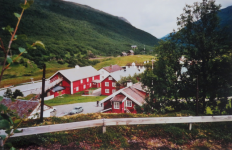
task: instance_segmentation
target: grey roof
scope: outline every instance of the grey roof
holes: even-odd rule
[[[118,81],[122,78],[120,77],[128,77],[129,75],[132,76],[136,73],[137,74],[143,73],[136,68],[128,68],[128,70],[127,68],[125,72],[124,69],[122,70],[117,71],[110,74],[116,81]]]
[[[59,72],[60,73],[70,81],[72,82],[75,81],[86,78],[91,77],[98,75],[100,75],[100,73],[95,69],[91,66],[87,66],[85,67],[81,67],[77,69],[77,68],[62,70],[60,70],[52,76],[51,75],[50,79],[56,74]]]
[[[57,86],[53,88],[52,91],[54,92],[59,91],[65,89],[65,88],[61,86]]]

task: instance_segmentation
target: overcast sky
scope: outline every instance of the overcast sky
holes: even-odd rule
[[[116,16],[120,16],[126,18],[131,24],[137,28],[141,29],[159,38],[163,37],[169,33],[174,29],[177,29],[176,20],[180,15],[183,11],[185,4],[192,4],[197,1],[200,2],[203,0],[65,0],[70,1],[86,5],[103,11]],[[223,9],[231,5],[232,5],[232,0],[217,0],[215,4],[221,4]]]

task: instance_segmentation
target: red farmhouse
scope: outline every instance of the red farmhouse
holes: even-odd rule
[[[145,103],[146,103],[144,99],[146,98],[147,93],[142,89],[141,84],[142,83],[138,83],[136,84],[132,84],[134,85],[119,90],[111,95],[100,101],[100,104],[103,105],[103,111],[100,112],[111,113],[137,113],[135,107],[136,105],[141,106]]]
[[[75,67],[76,68],[57,71],[54,75],[49,78],[51,83],[56,80],[58,79],[62,79],[61,83],[57,86],[47,92],[47,96],[54,95],[54,97],[65,94],[73,94],[93,87],[97,87],[96,88],[100,86],[100,75],[96,69],[95,69],[91,66],[81,67],[77,66]]]
[[[127,68],[129,69],[121,70],[117,71],[112,73],[105,78],[101,83],[101,95],[110,95],[114,93],[115,91],[116,93],[116,85],[117,83],[121,78],[122,77],[134,76],[134,74],[139,74],[142,72],[140,71],[136,68]]]

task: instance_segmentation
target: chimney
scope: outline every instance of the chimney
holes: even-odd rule
[[[127,87],[132,86],[132,81],[131,80],[127,80]]]
[[[76,64],[75,69],[79,69],[80,67],[81,66],[77,65]]]

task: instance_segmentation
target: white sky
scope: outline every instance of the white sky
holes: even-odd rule
[[[82,4],[87,5],[96,9],[106,12],[115,16],[125,17],[131,24],[137,28],[141,29],[159,38],[160,38],[170,33],[174,28],[176,31],[177,27],[176,22],[176,18],[180,16],[186,3],[191,5],[196,1],[200,2],[203,0],[65,0],[70,1]],[[221,4],[223,9],[231,5],[232,5],[232,0],[216,0],[216,4]]]

